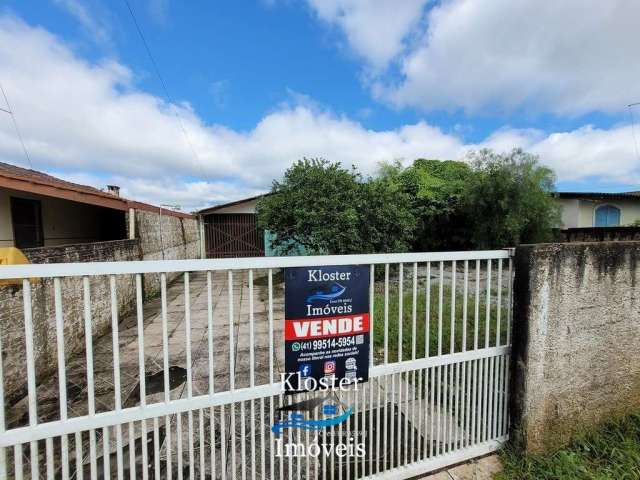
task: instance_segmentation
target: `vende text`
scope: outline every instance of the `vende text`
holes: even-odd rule
[[[285,321],[285,340],[293,340],[317,338],[337,336],[350,335],[367,332],[369,328],[369,313],[355,315],[335,317],[310,319],[290,320]]]

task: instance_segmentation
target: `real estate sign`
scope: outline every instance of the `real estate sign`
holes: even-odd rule
[[[369,266],[351,266],[294,267],[285,269],[285,368],[289,380],[286,391],[316,390],[335,385],[339,382],[367,381],[369,373],[369,297],[370,275]]]

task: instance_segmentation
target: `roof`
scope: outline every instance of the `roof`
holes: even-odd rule
[[[213,213],[218,210],[229,207],[238,205],[259,199],[266,196],[271,195],[271,193],[266,193],[258,195],[238,200],[222,204],[220,204],[200,210],[196,213],[201,214],[208,214]]]
[[[556,192],[555,195],[560,198],[573,198],[596,199],[625,199],[640,200],[640,192]]]
[[[131,208],[156,212],[160,207],[145,203],[131,200],[106,192],[90,186],[69,182],[36,170],[22,168],[11,164],[0,162],[0,187],[21,191],[93,205],[126,211]],[[185,218],[192,218],[193,216],[186,213],[163,209],[163,214]]]

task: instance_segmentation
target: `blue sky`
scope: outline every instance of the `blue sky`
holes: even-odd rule
[[[100,187],[107,183],[121,184],[125,195],[156,203],[177,203],[187,210],[263,192],[296,158],[321,156],[374,173],[380,161],[400,160],[407,164],[418,157],[463,159],[468,150],[487,146],[504,152],[518,145],[536,154],[557,173],[560,190],[640,190],[640,165],[630,121],[632,112],[640,121],[640,109],[628,109],[627,104],[640,100],[639,64],[632,47],[640,38],[634,22],[640,12],[636,2],[613,0],[604,5],[594,0],[568,0],[557,6],[522,0],[402,0],[273,0],[229,2],[178,2],[170,0],[129,0],[164,78],[171,98],[164,94],[124,1],[84,0],[8,0],[0,9],[0,77],[29,150],[34,168]],[[0,153],[3,161],[26,165],[10,119],[0,117]]]

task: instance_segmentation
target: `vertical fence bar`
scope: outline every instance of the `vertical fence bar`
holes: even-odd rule
[[[450,352],[451,354],[455,353],[455,334],[456,330],[455,326],[456,322],[456,276],[457,264],[456,260],[453,260],[451,266],[451,300],[450,313],[451,317],[450,338]],[[453,427],[454,419],[457,426],[457,409],[454,414],[454,407],[452,406],[457,405],[457,387],[454,383],[454,366],[453,363],[450,367],[451,373],[450,391],[448,392],[450,400],[449,425],[449,452],[453,449],[454,444]],[[454,397],[456,402],[454,405]]]
[[[111,478],[110,467],[110,453],[109,426],[103,428],[103,470],[105,479]]]
[[[144,318],[143,305],[142,282],[142,277],[139,273],[135,275],[136,293],[136,305],[137,323],[138,345],[139,379],[140,405],[143,409],[146,405],[146,374],[145,363],[144,340]],[[147,436],[146,419],[141,420],[141,431],[142,435],[141,440],[143,469],[142,467],[143,480],[147,480],[148,476],[148,463]],[[130,454],[133,455],[136,453],[130,450]]]
[[[209,396],[213,395],[215,391],[214,378],[213,332],[213,312],[212,271],[206,271],[207,291],[207,340],[208,352]],[[215,443],[216,437],[215,432],[214,407],[209,407],[209,421],[210,461],[210,474],[212,478],[216,478],[216,466]]]
[[[60,420],[65,421],[68,415],[66,380],[65,346],[64,335],[64,325],[60,279],[56,277],[53,279],[54,293],[54,303],[56,323],[57,356],[58,370],[58,376],[60,415]],[[68,438],[66,434],[61,436],[61,472],[63,480],[67,480],[69,477]]]
[[[234,320],[233,289],[233,270],[228,270],[228,298],[229,328],[229,363],[229,385],[230,391],[235,391],[235,361],[234,332],[235,324]],[[235,407],[235,403],[230,403],[230,427],[231,439],[230,443],[231,455],[231,460],[230,464],[231,470],[231,479],[235,478],[236,470],[236,458]]]
[[[161,293],[161,308],[162,330],[163,375],[164,387],[164,399],[165,403],[171,402],[170,388],[169,365],[170,356],[168,342],[168,317],[167,294],[167,282],[166,273],[160,273]],[[168,414],[165,418],[165,436],[166,476],[170,480],[172,476],[172,455],[171,422],[171,418]]]
[[[187,398],[190,400],[193,394],[192,369],[192,352],[191,329],[190,289],[190,278],[188,272],[184,272],[184,303],[185,325],[186,368],[187,372],[186,386],[187,392]],[[195,469],[194,436],[193,415],[193,411],[189,410],[187,414],[189,469],[189,479],[194,479]]]
[[[6,429],[5,414],[4,383],[3,358],[2,336],[0,331],[0,434],[4,433]],[[7,478],[7,453],[9,449],[8,447],[0,447],[0,478]]]
[[[398,308],[398,356],[397,361],[401,363],[403,356],[403,336],[404,320],[403,316],[404,292],[404,267],[403,263],[398,264],[399,270],[398,289],[399,293]],[[402,372],[398,376],[398,404],[397,427],[397,464],[401,465],[401,452],[402,414],[402,392],[403,388],[402,383]],[[405,407],[405,418],[407,414],[407,411]]]
[[[375,330],[374,326],[375,292],[375,264],[370,264],[370,304],[369,308],[370,316],[370,326],[369,363],[371,369],[374,365],[374,334]],[[369,388],[369,430],[368,434],[369,446],[369,474],[373,475],[373,414],[374,410],[373,405],[373,388],[372,390],[371,379],[368,386]],[[379,417],[380,406],[378,402],[377,407],[377,417]],[[363,459],[363,470],[362,474],[364,477],[364,456]]]
[[[14,472],[16,480],[23,480],[23,472],[22,445],[17,443],[14,447]]]
[[[94,378],[93,355],[92,326],[91,304],[90,293],[90,284],[88,276],[83,276],[83,283],[84,319],[85,337],[85,345],[86,359],[87,381],[88,415],[91,417],[95,415],[95,395]],[[90,469],[92,478],[97,477],[97,458],[95,429],[89,429],[90,453]]]
[[[221,449],[221,479],[226,480],[227,476],[226,474],[227,466],[226,443],[226,433],[224,407],[224,405],[220,405],[220,427]],[[235,468],[235,466],[232,467]]]
[[[254,326],[254,294],[253,271],[251,268],[249,271],[249,330],[250,362],[250,386],[252,389],[255,385],[255,349]],[[251,478],[255,480],[255,410],[254,401],[252,398],[250,402],[251,440]]]
[[[412,348],[411,359],[416,361],[417,351],[417,307],[418,285],[418,267],[417,262],[413,262],[413,274],[412,309]],[[412,370],[412,416],[412,423],[415,422],[416,398],[416,371]],[[414,446],[416,430],[414,426],[411,430],[411,462],[415,461],[415,450]],[[407,441],[405,444],[405,453],[409,447],[408,442]],[[410,385],[407,382],[407,393]],[[405,463],[407,463],[407,459],[405,456]]]
[[[389,264],[385,264],[385,273],[384,296],[384,350],[383,354],[384,358],[384,364],[388,364],[388,340],[389,318]]]
[[[268,338],[269,360],[269,382],[272,386],[274,382],[274,342],[273,319],[273,278],[272,269],[268,269]],[[272,477],[275,477],[274,440],[274,434],[272,429],[269,429],[270,447],[270,472]],[[275,424],[274,411],[274,397],[270,396],[270,411],[271,425]]]
[[[36,379],[35,366],[32,310],[31,299],[31,285],[29,279],[23,279],[23,299],[25,339],[25,350],[27,366],[27,374],[29,425],[33,426],[37,425],[37,410]],[[30,442],[31,472],[32,479],[37,478],[39,469],[38,462],[38,449],[37,442]]]
[[[53,440],[51,437],[50,437],[45,440],[45,452],[46,472],[46,476],[47,480],[53,480],[54,476]]]
[[[116,285],[116,279],[115,275],[110,275],[109,279],[110,289],[111,311],[112,347],[114,374],[114,402],[115,410],[118,411],[121,409],[121,388],[120,367],[119,344],[119,322],[118,305]],[[124,474],[123,469],[122,434],[122,427],[120,423],[115,426],[116,434],[116,473],[118,480],[122,480]]]

